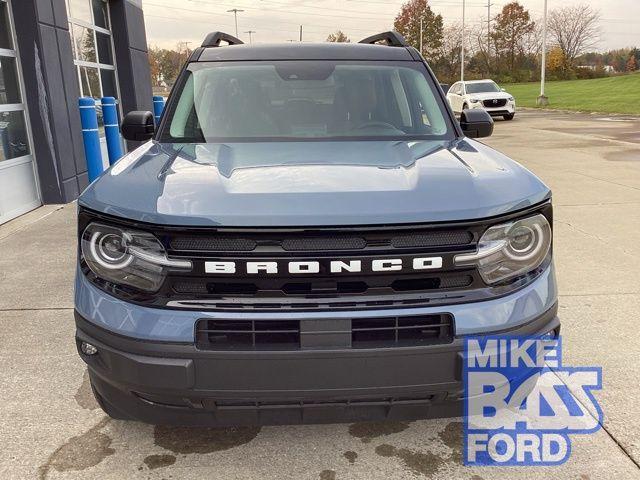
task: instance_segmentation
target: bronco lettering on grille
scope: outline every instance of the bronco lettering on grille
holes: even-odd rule
[[[305,261],[289,261],[285,262],[271,261],[205,261],[205,273],[214,274],[276,274],[280,273],[299,274],[318,274],[322,272],[338,273],[358,273],[364,270],[375,272],[395,272],[411,270],[415,271],[441,269],[443,265],[443,257],[438,256],[434,257],[396,258],[387,258],[367,260],[336,260],[328,259]]]

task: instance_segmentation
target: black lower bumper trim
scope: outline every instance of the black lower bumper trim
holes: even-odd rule
[[[81,357],[88,365],[92,383],[103,404],[123,417],[158,424],[202,425],[219,426],[349,422],[366,420],[409,419],[458,416],[462,414],[462,360],[463,338],[457,336],[451,344],[399,348],[250,352],[200,351],[192,344],[149,342],[119,336],[93,325],[76,313],[76,339]],[[559,328],[556,305],[534,321],[504,333],[515,336],[542,334]],[[89,356],[81,352],[80,345],[83,340],[97,346],[98,354]]]

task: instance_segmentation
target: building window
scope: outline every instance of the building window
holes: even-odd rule
[[[103,0],[66,0],[74,60],[76,66],[81,95],[95,98],[97,109],[100,136],[104,136],[104,126],[101,106],[99,99],[106,96],[110,96],[119,99],[118,86],[116,78],[116,68],[113,50],[113,45],[107,1]]]
[[[98,99],[105,96],[110,96],[118,98],[118,88],[115,73],[116,69],[113,51],[113,46],[107,2],[103,0],[67,0],[67,4],[70,32],[73,48],[74,62],[76,66],[82,96],[88,96]]]
[[[0,168],[4,166],[2,162],[23,157],[30,155],[30,149],[26,124],[24,106],[22,99],[18,74],[18,69],[15,47],[11,34],[8,6],[4,1],[0,0]]]

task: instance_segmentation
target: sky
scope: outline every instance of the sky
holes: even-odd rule
[[[328,34],[340,29],[353,41],[390,29],[404,0],[201,0],[143,0],[148,45],[164,48],[175,48],[178,42],[188,42],[189,48],[194,48],[200,44],[208,32],[219,30],[235,35],[234,14],[227,11],[234,8],[245,10],[237,14],[238,35],[245,43],[249,42],[249,31],[255,31],[251,35],[253,42],[260,43],[295,41],[299,40],[299,27],[303,24],[303,41],[324,41]],[[632,46],[640,46],[640,0],[548,0],[548,10],[570,4],[586,3],[601,12],[601,34],[596,49],[603,50]],[[466,0],[466,17],[468,25],[486,25],[488,1],[492,3],[491,16],[499,12],[508,0]],[[432,9],[443,16],[445,25],[462,23],[462,0],[429,0]],[[534,19],[542,18],[544,0],[519,0],[527,8]]]

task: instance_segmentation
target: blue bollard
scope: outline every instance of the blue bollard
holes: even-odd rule
[[[112,165],[118,161],[123,155],[119,131],[118,113],[117,112],[116,101],[114,97],[103,97],[101,101],[104,122],[106,142],[107,146],[109,160],[109,164]]]
[[[100,176],[103,170],[102,159],[100,147],[96,108],[94,99],[90,97],[81,97],[79,100],[80,115],[85,153],[86,160],[88,171],[89,182],[91,182]]]
[[[159,125],[162,112],[163,112],[164,106],[164,98],[161,96],[153,96],[153,108],[156,127]]]

